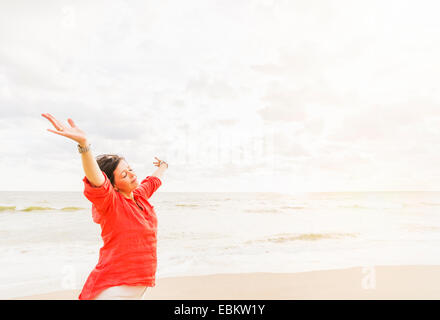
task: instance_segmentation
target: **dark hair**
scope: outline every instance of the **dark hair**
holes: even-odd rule
[[[121,160],[125,160],[125,158],[115,154],[103,154],[96,157],[96,160],[100,169],[105,173],[113,186],[114,186],[114,171],[118,165]]]

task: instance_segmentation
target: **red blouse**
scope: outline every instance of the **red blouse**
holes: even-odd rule
[[[100,250],[98,263],[87,279],[79,296],[80,300],[92,299],[103,290],[109,287],[123,285],[142,285],[151,287],[155,286],[155,275],[157,267],[157,218],[152,205],[147,201],[162,184],[161,180],[154,176],[147,176],[133,192],[135,201],[126,198],[114,189],[104,171],[105,183],[99,187],[93,187],[85,176],[83,180],[85,185],[84,194],[92,203],[92,213],[93,221],[101,226],[101,234],[104,244]],[[142,211],[136,203],[142,206]]]

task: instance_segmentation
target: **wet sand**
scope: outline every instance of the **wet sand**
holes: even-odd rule
[[[219,300],[223,299],[230,300],[262,300],[343,299],[400,299],[440,299],[440,266],[376,266],[372,267],[359,267],[343,269],[292,273],[260,273],[222,274],[160,278],[156,279],[156,287],[148,288],[144,296],[144,300]],[[21,300],[76,300],[80,292],[80,288],[77,290],[61,291],[15,298]]]

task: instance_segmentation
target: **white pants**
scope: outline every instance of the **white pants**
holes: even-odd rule
[[[147,288],[146,286],[134,286],[122,285],[120,286],[116,286],[105,289],[94,298],[94,300],[141,300]]]

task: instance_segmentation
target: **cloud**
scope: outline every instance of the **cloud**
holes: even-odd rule
[[[82,175],[74,143],[45,131],[51,125],[39,115],[47,111],[65,122],[69,116],[90,135],[95,153],[114,152],[123,154],[141,171],[152,171],[150,156],[165,155],[175,171],[170,171],[169,189],[179,191],[191,184],[199,190],[228,189],[231,185],[244,191],[259,187],[313,189],[400,187],[415,185],[431,188],[439,184],[435,159],[439,157],[440,129],[439,93],[435,86],[439,72],[437,61],[440,49],[436,36],[440,28],[436,14],[438,5],[432,1],[423,6],[402,0],[397,8],[393,2],[373,1],[362,4],[346,1],[331,3],[327,1],[211,1],[193,0],[186,2],[119,1],[105,2],[68,1],[4,2],[0,6],[0,135],[8,155],[2,164],[37,178],[34,188],[45,189],[44,177],[51,176],[46,187],[77,188],[76,175]],[[26,178],[7,173],[3,181],[14,179],[16,188],[26,184]],[[408,171],[420,173],[420,177],[407,175]]]
[[[295,92],[273,92],[268,94],[262,98],[263,103],[269,105],[257,111],[265,121],[285,121],[290,122],[297,121],[297,122],[305,120],[307,116],[305,108],[300,102],[299,104]]]
[[[218,79],[214,79],[204,74],[199,74],[197,78],[190,79],[186,86],[186,91],[191,94],[200,98],[201,97],[209,99],[220,100],[226,99],[228,100],[232,99],[237,98],[237,94],[235,89],[230,85],[226,82]]]
[[[403,140],[409,140],[414,134],[414,129],[427,118],[436,118],[440,120],[440,109],[431,101],[421,98],[415,98],[388,105],[384,105],[364,106],[358,109],[355,109],[344,117],[341,126],[335,129],[333,133],[329,134],[328,138],[343,141],[355,141],[372,140],[381,143],[387,143],[392,142],[399,143]]]

